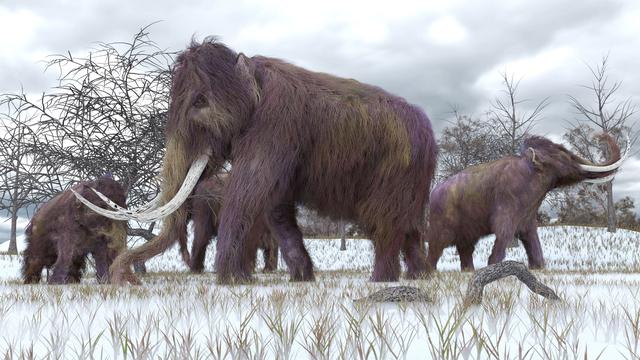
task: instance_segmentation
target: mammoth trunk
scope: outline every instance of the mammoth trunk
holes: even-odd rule
[[[189,153],[186,152],[186,147],[183,141],[174,139],[170,139],[167,144],[165,156],[163,161],[162,178],[162,185],[161,183],[162,192],[160,196],[160,203],[165,204],[172,200],[176,195],[181,187],[190,168],[192,159],[188,158]]]
[[[187,213],[184,203],[189,194],[193,191],[194,187],[204,171],[208,160],[208,155],[200,155],[197,160],[193,161],[193,155],[198,155],[186,151],[185,143],[175,138],[170,138],[167,144],[167,149],[163,163],[162,180],[162,191],[160,195],[160,201],[161,207],[147,213],[149,219],[156,219],[164,217],[161,233],[153,239],[138,247],[122,253],[114,262],[111,268],[112,282],[117,283],[127,282],[140,283],[130,272],[130,266],[134,263],[144,261],[165,251],[178,239],[181,233],[186,233]]]

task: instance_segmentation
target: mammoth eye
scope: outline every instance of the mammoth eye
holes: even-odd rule
[[[201,94],[199,94],[195,99],[193,103],[193,106],[197,108],[202,108],[207,106],[207,100],[205,96]]]

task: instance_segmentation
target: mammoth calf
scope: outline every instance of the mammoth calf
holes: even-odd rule
[[[194,272],[202,272],[204,268],[204,261],[207,247],[218,232],[220,210],[222,206],[222,200],[228,176],[227,174],[220,174],[199,182],[192,196],[187,200],[193,228],[194,238],[191,251],[191,256],[187,259],[189,268]],[[269,272],[277,270],[278,252],[278,246],[275,240],[271,235],[263,217],[258,217],[249,232],[249,243],[245,250],[244,262],[248,272],[254,272],[257,250],[262,248],[264,263],[263,272]],[[187,241],[186,227],[178,240],[183,254],[186,253]]]
[[[25,230],[27,246],[24,255],[22,273],[24,283],[36,283],[40,281],[43,268],[53,268],[52,274],[48,279],[49,284],[60,284],[72,282],[79,282],[84,268],[87,255],[91,254],[95,260],[96,276],[99,282],[108,281],[108,269],[115,258],[126,246],[127,226],[126,221],[117,221],[101,216],[81,204],[74,196],[70,189],[58,195],[40,207],[36,212]],[[70,188],[97,204],[104,206],[104,204],[90,188],[94,188],[104,194],[115,203],[124,208],[126,193],[122,186],[106,174],[94,181],[84,181]]]
[[[470,270],[474,268],[472,256],[476,245],[481,237],[495,233],[496,239],[488,263],[492,264],[503,261],[508,243],[516,237],[522,241],[528,257],[529,267],[541,268],[545,265],[537,231],[537,211],[548,192],[556,188],[582,182],[602,182],[610,180],[622,161],[619,147],[609,135],[601,135],[600,139],[608,143],[610,159],[605,165],[595,165],[573,154],[563,147],[544,138],[535,136],[526,139],[518,156],[509,156],[492,162],[471,167],[451,177],[435,187],[431,194],[428,241],[428,260],[430,268],[435,269],[445,247],[456,246],[463,270]]]

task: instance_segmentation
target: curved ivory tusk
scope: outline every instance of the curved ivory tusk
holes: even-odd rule
[[[588,179],[583,181],[583,182],[593,184],[599,184],[608,182],[614,179],[616,174],[612,174],[605,177],[596,179]]]
[[[193,190],[204,170],[208,162],[208,155],[202,155],[192,164],[180,188],[173,198],[163,206],[151,211],[144,212],[125,210],[110,210],[99,207],[89,201],[73,190],[72,191],[78,200],[97,213],[116,220],[136,220],[142,222],[151,222],[162,218],[172,213],[181,206]]]
[[[151,200],[151,201],[136,208],[127,209],[122,207],[115,203],[103,194],[96,190],[91,188],[94,192],[99,197],[109,206],[113,209],[122,212],[134,214],[135,213],[139,213],[150,210],[156,209],[159,205],[161,201],[161,196],[159,194]]]
[[[610,165],[606,165],[602,166],[598,165],[587,165],[581,164],[580,166],[582,170],[592,172],[606,172],[614,170],[620,167],[621,165],[626,159],[629,153],[630,147],[630,140],[628,134],[626,138],[627,139],[627,143],[625,151],[622,157],[616,162]]]
[[[130,215],[117,211],[112,210],[104,209],[92,203],[74,190],[75,189],[69,189],[79,201],[88,207],[95,212],[106,217],[117,220],[130,220]]]
[[[106,196],[93,188],[90,188],[93,192],[109,206],[114,209],[122,212],[133,211],[133,209],[130,210],[122,207],[117,204],[111,200]]]

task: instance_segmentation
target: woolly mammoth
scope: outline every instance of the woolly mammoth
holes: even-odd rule
[[[37,210],[25,231],[27,246],[24,252],[22,275],[25,283],[36,283],[40,281],[43,268],[53,268],[52,274],[48,279],[49,284],[59,284],[71,282],[79,282],[84,268],[87,255],[91,254],[94,258],[97,278],[100,283],[108,280],[108,269],[117,255],[126,247],[127,225],[125,221],[115,221],[99,215],[84,206],[72,195],[72,190],[101,206],[106,206],[90,188],[94,188],[104,194],[112,201],[122,207],[125,206],[126,193],[122,186],[108,174],[93,181],[85,181],[75,185],[71,189],[63,192],[46,203]]]
[[[436,162],[437,148],[430,122],[422,110],[383,90],[357,81],[309,71],[277,59],[260,56],[248,57],[237,53],[215,40],[208,39],[201,44],[194,43],[178,57],[174,68],[166,136],[166,154],[163,162],[162,189],[158,201],[134,211],[95,209],[112,218],[151,221],[164,217],[162,231],[154,240],[120,255],[111,267],[114,282],[137,282],[130,270],[131,263],[155,256],[169,247],[178,236],[179,227],[187,221],[187,212],[183,204],[199,179],[217,173],[226,160],[233,165],[221,210],[215,264],[219,283],[248,282],[251,277],[243,262],[252,224],[263,215],[271,232],[275,235],[293,281],[309,281],[314,279],[312,263],[306,250],[295,217],[295,205],[299,203],[316,210],[321,215],[357,223],[374,242],[373,281],[397,281],[400,274],[400,252],[404,254],[408,278],[418,277],[427,271],[426,255],[420,231]]]
[[[444,248],[455,245],[464,271],[474,269],[472,254],[480,237],[495,233],[496,238],[488,264],[500,263],[504,258],[507,245],[515,237],[520,239],[526,251],[530,268],[544,268],[544,260],[537,232],[537,212],[546,194],[553,189],[582,182],[605,182],[612,179],[622,161],[619,147],[609,135],[600,135],[601,139],[609,145],[610,160],[605,165],[595,165],[573,154],[563,147],[542,137],[533,136],[524,141],[519,156],[509,156],[496,161],[471,167],[449,178],[433,189],[429,206],[428,260],[431,268],[435,269]]]
[[[219,221],[218,215],[222,206],[222,200],[226,184],[229,178],[227,174],[223,173],[201,181],[197,185],[194,192],[187,201],[187,205],[193,226],[194,239],[192,245],[191,256],[186,258],[189,268],[194,272],[203,272],[207,246],[218,233]],[[250,230],[248,237],[248,244],[245,249],[244,261],[248,272],[254,272],[257,250],[262,248],[264,263],[263,272],[269,272],[277,270],[278,252],[278,246],[275,240],[271,235],[263,217],[258,217]],[[178,240],[183,254],[188,253],[186,227]]]

